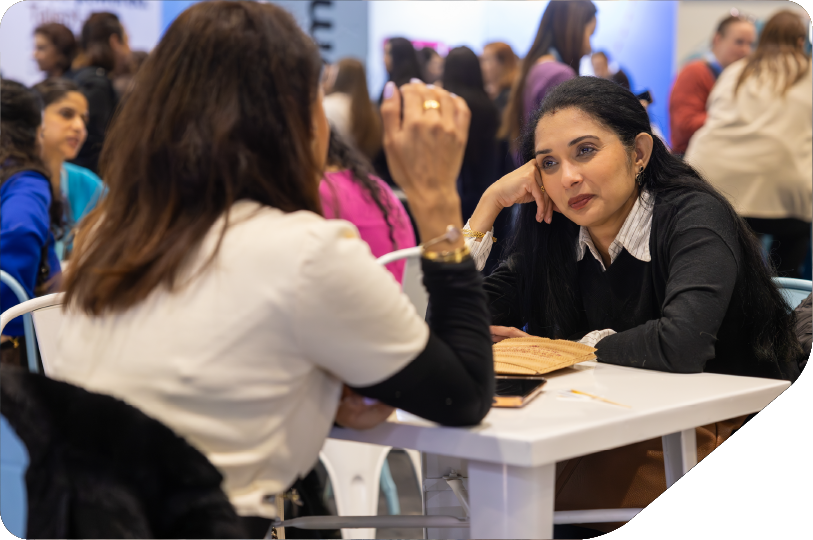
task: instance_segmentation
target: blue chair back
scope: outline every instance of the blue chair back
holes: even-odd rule
[[[28,467],[29,459],[27,449],[17,435],[4,416],[0,416],[0,514],[3,524],[9,532],[19,538],[26,538],[27,506],[27,496],[25,480],[25,473]]]
[[[783,278],[773,278],[775,282],[783,295],[788,302],[792,309],[795,309],[806,297],[810,295],[813,288],[813,282],[807,280],[792,278]]]
[[[30,313],[23,315],[23,321],[25,341],[27,350],[27,358],[29,370],[33,373],[39,373],[38,351],[36,343],[35,334],[32,317]],[[5,271],[0,270],[0,282],[6,285],[10,288],[17,298],[20,304],[29,300],[27,293],[17,280]]]

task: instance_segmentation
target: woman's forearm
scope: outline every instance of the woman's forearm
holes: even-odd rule
[[[428,196],[424,193],[416,192],[409,193],[405,191],[410,204],[410,210],[416,223],[421,241],[426,242],[442,235],[446,232],[448,226],[452,225],[458,228],[462,228],[460,199],[456,191]],[[463,245],[462,238],[454,243],[444,242],[432,245],[427,249],[438,251],[446,251],[455,249]]]
[[[474,212],[469,220],[469,225],[472,231],[487,232],[491,230],[499,214],[503,208],[498,202],[489,188],[482,196]]]
[[[447,425],[472,425],[478,423],[490,410],[494,389],[493,361],[486,296],[482,288],[482,277],[471,261],[458,264],[423,261],[424,282],[433,303],[433,312],[429,322],[431,333],[425,349],[399,373],[376,385],[354,389],[359,393],[420,416]]]

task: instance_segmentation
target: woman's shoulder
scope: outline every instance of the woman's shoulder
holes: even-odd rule
[[[0,198],[5,199],[12,196],[26,194],[45,198],[50,205],[51,193],[50,181],[41,173],[33,170],[25,170],[14,174],[5,181],[0,188]]]
[[[316,213],[306,210],[300,210],[292,212],[285,212],[277,208],[263,205],[253,201],[239,201],[232,206],[229,217],[229,230],[235,232],[240,235],[258,240],[264,238],[272,244],[282,240],[295,244],[308,238],[318,238],[325,242],[331,241],[337,238],[359,236],[351,224],[341,220],[328,220]]]
[[[714,232],[728,242],[736,240],[736,228],[735,217],[728,208],[726,204],[712,194],[687,188],[663,193],[657,195],[652,220],[662,224],[669,224],[668,228],[674,235],[693,229],[706,229]]]
[[[63,166],[70,181],[90,185],[94,187],[101,186],[103,183],[100,177],[91,170],[69,162],[64,162]]]
[[[528,72],[528,80],[545,79],[575,78],[577,75],[576,71],[568,65],[557,61],[551,61],[534,64]]]

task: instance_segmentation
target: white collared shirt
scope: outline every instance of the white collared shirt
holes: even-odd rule
[[[649,244],[653,211],[652,196],[649,192],[645,191],[636,200],[632,209],[623,224],[618,234],[608,249],[612,264],[624,248],[636,259],[645,262],[651,262]],[[594,244],[587,228],[582,226],[579,233],[577,253],[577,260],[582,261],[586,247],[601,265],[602,269],[606,271],[602,258]]]
[[[651,262],[651,257],[649,245],[654,206],[653,195],[647,191],[643,191],[625,220],[618,234],[609,248],[611,263],[615,261],[622,249],[626,249],[633,257],[644,262]],[[479,243],[475,238],[465,238],[470,249],[478,270],[483,269],[491,250],[493,231],[493,227]],[[604,271],[606,271],[603,261],[586,227],[582,226],[579,234],[577,250],[577,260],[581,262],[587,249],[599,263]],[[593,331],[584,336],[580,342],[593,347],[601,339],[616,332],[611,329]],[[471,230],[468,221],[462,230]]]

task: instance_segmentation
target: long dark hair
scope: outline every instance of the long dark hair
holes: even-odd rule
[[[0,185],[12,176],[23,171],[34,171],[40,173],[48,181],[50,172],[40,156],[41,149],[37,135],[42,119],[43,104],[38,94],[20,83],[9,79],[3,79],[0,83]],[[63,219],[63,207],[60,193],[54,193],[52,185],[49,180],[49,186],[52,196],[49,210],[50,226],[56,237],[60,237]]]
[[[316,44],[303,33],[292,16],[277,5],[254,2],[211,1],[194,4],[174,21],[135,77],[136,90],[114,118],[101,155],[100,168],[109,187],[108,194],[84,220],[75,241],[74,260],[65,277],[66,303],[74,303],[87,314],[122,311],[136,304],[161,285],[174,290],[183,265],[222,216],[228,224],[228,211],[237,200],[246,199],[287,212],[306,210],[322,214],[317,184],[322,169],[311,149],[313,133],[312,105],[318,97],[319,74],[322,64]],[[206,264],[211,263],[217,252],[216,247]]]
[[[590,0],[549,1],[541,20],[536,37],[530,49],[522,62],[519,73],[514,82],[508,104],[505,109],[499,136],[513,142],[521,133],[525,121],[523,109],[526,78],[530,70],[542,56],[548,55],[553,47],[557,50],[563,62],[571,67],[578,74],[583,45],[585,28],[596,15],[598,9]]]
[[[341,92],[347,94],[351,97],[351,132],[357,147],[364,155],[371,159],[378,153],[382,144],[382,129],[380,116],[370,99],[364,66],[360,61],[352,58],[343,58],[336,63],[338,71],[331,92]]]
[[[388,227],[389,235],[394,250],[398,249],[397,243],[394,237],[393,210],[390,206],[388,194],[383,192],[380,184],[373,179],[374,173],[373,168],[367,158],[341,137],[335,129],[331,128],[327,161],[328,165],[348,170],[351,174],[351,178],[369,195],[384,217]],[[339,209],[335,208],[334,213],[339,216]],[[334,201],[338,200],[334,196]]]
[[[392,59],[391,70],[389,74],[389,80],[394,82],[398,86],[406,84],[413,78],[422,79],[422,73],[419,60],[416,52],[411,42],[405,38],[399,37],[388,39],[390,47],[390,55]]]
[[[748,59],[738,79],[735,89],[735,94],[741,86],[750,76],[756,78],[764,74],[768,80],[782,85],[779,92],[783,95],[806,75],[810,68],[810,58],[804,53],[804,42],[807,34],[807,30],[798,14],[788,10],[782,10],[773,15],[767,22],[762,30],[756,50]]]
[[[475,186],[478,198],[495,179],[496,169],[496,132],[498,128],[499,116],[498,110],[486,92],[479,60],[473,51],[466,46],[453,48],[446,57],[442,80],[444,89],[456,94],[465,100],[471,112],[471,120],[469,128],[469,135],[464,156],[463,167],[479,185]],[[470,216],[464,216],[465,220]]]
[[[646,111],[631,92],[611,81],[593,77],[578,77],[562,84],[548,94],[525,128],[521,146],[524,163],[534,158],[534,131],[542,117],[569,108],[579,109],[615,133],[625,147],[632,151],[635,137],[642,132],[652,136],[654,143],[652,154],[644,173],[642,188],[656,196],[668,193],[698,192],[714,197],[735,227],[742,256],[743,284],[743,309],[747,327],[744,332],[758,362],[774,364],[782,368],[801,353],[794,331],[794,315],[772,280],[773,270],[763,257],[759,241],[727,200],[687,163],[671,154],[659,138],[653,136]],[[582,329],[581,300],[578,293],[576,250],[579,227],[562,214],[554,213],[551,225],[540,226],[535,220],[536,204],[524,204],[516,214],[515,234],[508,249],[507,262],[522,276],[535,276],[520,283],[524,300],[523,309],[532,332],[558,338],[567,338]]]

